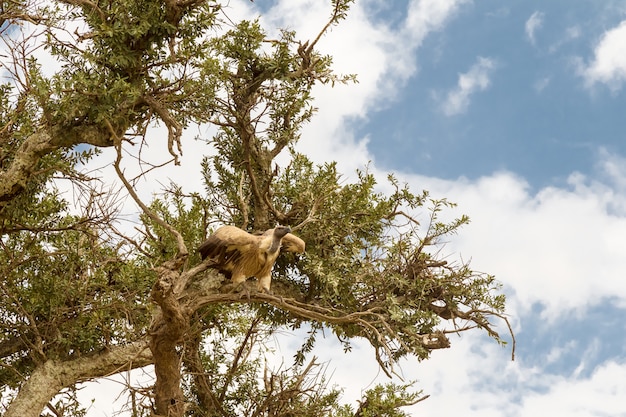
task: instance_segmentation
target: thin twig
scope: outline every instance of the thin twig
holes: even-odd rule
[[[153,212],[138,196],[134,189],[128,181],[121,169],[120,164],[122,157],[122,140],[116,133],[110,123],[107,120],[107,125],[114,139],[117,156],[114,165],[116,173],[135,202],[149,218],[164,228],[174,236],[177,242],[177,258],[188,257],[188,252],[182,236],[178,231]]]

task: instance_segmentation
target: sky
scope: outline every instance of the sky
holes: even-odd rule
[[[452,338],[452,348],[435,352],[428,361],[405,360],[398,371],[431,398],[410,408],[415,416],[519,417],[548,415],[573,417],[626,416],[626,228],[626,1],[568,0],[475,0],[357,0],[346,20],[319,41],[319,51],[333,55],[337,72],[358,74],[359,84],[314,89],[318,111],[296,148],[319,163],[335,160],[347,180],[365,166],[381,179],[380,188],[385,191],[384,179],[391,172],[417,192],[426,188],[434,198],[445,198],[459,205],[451,215],[467,214],[472,221],[443,247],[448,256],[471,261],[473,269],[495,275],[504,285],[510,318],[517,340],[516,359],[511,361],[510,346],[504,348],[477,332]],[[225,11],[234,19],[259,17],[270,32],[284,26],[296,31],[301,39],[313,39],[331,13],[329,0],[231,0]],[[367,384],[387,381],[377,368],[372,350],[360,343],[348,355],[329,337],[313,353],[332,371],[332,383],[345,387],[343,401],[354,403]],[[142,193],[157,193],[168,179],[200,189],[199,164],[201,156],[212,151],[192,137],[211,133],[204,127],[192,127],[185,133],[182,166],[161,169],[161,179],[142,186]],[[113,415],[97,402],[90,408],[88,416]],[[279,340],[281,352],[294,348],[297,338]],[[163,149],[159,144],[144,151],[156,159]],[[103,167],[102,176],[113,175]],[[505,336],[506,326],[497,327]]]

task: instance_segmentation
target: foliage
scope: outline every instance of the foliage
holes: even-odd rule
[[[505,300],[493,276],[472,271],[468,264],[442,259],[440,243],[469,221],[466,215],[444,223],[440,214],[455,206],[444,199],[434,199],[425,191],[415,194],[391,175],[383,185],[365,168],[350,182],[341,177],[334,162],[317,165],[296,149],[302,129],[315,113],[311,91],[315,84],[352,83],[355,75],[337,75],[332,70],[332,58],[316,50],[318,40],[347,15],[351,0],[331,0],[329,19],[314,39],[302,42],[294,31],[282,30],[277,39],[269,39],[259,20],[230,21],[221,3],[201,0],[132,0],[90,1],[62,0],[45,4],[25,0],[0,3],[0,31],[10,59],[1,66],[11,79],[0,87],[0,354],[0,387],[5,416],[39,415],[44,406],[54,414],[84,415],[74,393],[78,383],[154,363],[156,380],[151,390],[129,389],[132,415],[404,416],[401,408],[424,399],[408,385],[381,385],[368,390],[357,408],[340,403],[341,390],[330,386],[314,353],[320,331],[331,331],[348,351],[354,339],[366,339],[375,350],[375,360],[389,376],[401,358],[427,359],[432,350],[450,347],[449,335],[480,327],[499,343],[505,344],[489,319],[504,319]],[[305,255],[283,254],[273,268],[272,294],[249,292],[247,297],[231,291],[223,276],[209,269],[211,260],[202,261],[194,250],[218,224],[232,224],[257,233],[284,223],[308,244]],[[205,140],[208,151],[198,174],[204,179],[205,191],[187,190],[183,184],[171,184],[150,202],[143,202],[121,166],[132,147],[163,146],[173,163],[181,163],[183,129],[202,122],[214,126],[217,134]],[[308,329],[291,367],[271,368],[265,358],[268,338],[278,331]],[[92,157],[105,148],[112,148],[117,156],[112,162],[122,188],[111,187],[88,174]],[[138,234],[120,229],[122,192],[137,204]],[[37,51],[41,44],[57,66],[50,75]],[[167,128],[167,139],[149,137],[147,131],[158,124]],[[143,160],[139,151],[141,165],[158,170],[157,161]]]

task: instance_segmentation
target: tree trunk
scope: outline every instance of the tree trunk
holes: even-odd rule
[[[152,362],[152,357],[148,348],[147,340],[141,340],[127,345],[114,347],[107,351],[98,354],[65,361],[49,360],[37,367],[19,391],[18,395],[9,405],[4,417],[39,417],[48,402],[62,389],[83,381],[93,379],[118,372],[123,368],[133,369],[145,366]]]
[[[152,291],[152,299],[161,307],[161,314],[156,317],[150,329],[150,348],[153,353],[156,379],[155,386],[155,401],[156,415],[167,417],[183,417],[185,409],[185,400],[183,392],[180,386],[181,382],[181,359],[177,348],[187,331],[189,320],[185,314],[173,289],[180,276],[176,269],[180,266],[179,259],[165,263],[162,267],[155,268],[159,274]]]
[[[176,349],[182,337],[173,338],[178,332],[171,330],[174,326],[167,326],[170,330],[164,332],[164,334],[152,338],[150,346],[152,352],[155,359],[155,373],[156,377],[155,390],[155,405],[157,416],[178,417],[183,417],[185,409],[185,399],[180,384],[181,380],[180,357]]]

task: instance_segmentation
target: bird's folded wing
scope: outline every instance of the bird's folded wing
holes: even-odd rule
[[[230,226],[225,226],[220,228],[204,242],[199,246],[198,250],[201,254],[203,259],[207,258],[211,258],[222,261],[226,260],[230,260],[238,258],[244,253],[252,249],[257,243],[258,238],[236,227]]]
[[[288,232],[282,239],[281,246],[281,250],[284,251],[298,253],[303,253],[305,250],[305,242],[298,237]]]

